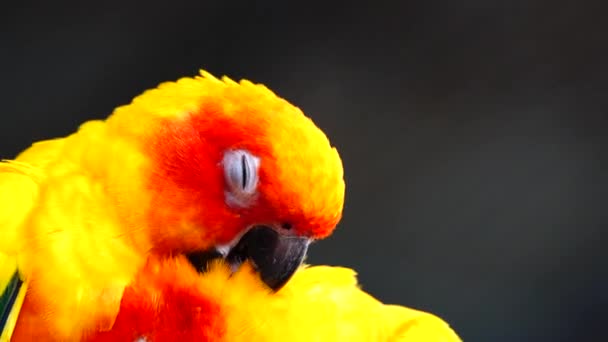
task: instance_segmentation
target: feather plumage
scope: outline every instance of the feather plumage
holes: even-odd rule
[[[443,320],[431,314],[395,305],[385,305],[360,289],[353,270],[339,267],[319,266],[301,267],[291,280],[277,293],[270,292],[260,281],[250,264],[246,264],[233,275],[229,267],[221,262],[214,263],[205,274],[199,275],[182,257],[173,259],[151,260],[146,267],[150,270],[139,275],[134,283],[128,287],[122,300],[120,313],[112,330],[88,336],[88,342],[140,340],[149,342],[166,341],[186,342],[193,341],[389,341],[459,342],[459,338]]]

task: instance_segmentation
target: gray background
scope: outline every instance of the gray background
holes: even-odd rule
[[[116,106],[160,82],[198,73],[198,68],[264,83],[305,111],[324,129],[341,153],[346,169],[347,195],[344,218],[334,236],[313,246],[309,262],[351,266],[358,270],[363,287],[382,300],[432,311],[449,321],[466,341],[605,341],[608,320],[607,199],[608,100],[605,94],[608,79],[606,6],[585,1],[465,1],[433,0],[414,2],[326,2],[246,1],[138,2],[114,1],[61,4],[57,2],[5,2],[0,13],[0,84],[1,116],[0,157],[10,158],[36,140],[69,134],[84,120],[105,117]]]

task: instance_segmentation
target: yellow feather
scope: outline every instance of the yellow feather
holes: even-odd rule
[[[301,267],[283,289],[276,293],[269,292],[250,265],[246,264],[235,273],[231,275],[228,267],[218,262],[213,265],[208,272],[199,278],[200,290],[218,303],[226,315],[226,333],[225,340],[230,341],[391,341],[424,342],[457,342],[461,340],[446,322],[432,314],[400,306],[384,304],[359,288],[354,271],[348,268],[324,266]]]
[[[52,315],[53,334],[58,339],[77,338],[83,330],[93,325],[110,327],[118,310],[123,289],[128,284],[137,268],[143,261],[141,255],[134,250],[131,235],[122,228],[118,221],[115,204],[108,199],[106,192],[111,185],[102,183],[100,179],[103,175],[93,172],[121,172],[126,176],[139,166],[124,159],[135,159],[122,140],[109,140],[101,145],[90,142],[105,138],[104,126],[94,120],[82,126],[79,133],[65,138],[39,142],[18,156],[17,160],[0,163],[0,227],[2,231],[0,242],[0,253],[16,256],[19,270],[25,279],[34,278],[37,286],[29,286],[28,295],[35,304],[32,310],[37,310],[32,316],[43,320]],[[108,168],[87,167],[92,164],[106,163],[109,159],[121,164],[110,163]],[[100,150],[83,150],[98,145]],[[31,322],[32,328],[41,322]],[[66,216],[66,206],[70,208]]]

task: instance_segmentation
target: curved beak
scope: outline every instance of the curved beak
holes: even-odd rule
[[[310,240],[309,238],[295,236],[283,234],[268,226],[255,226],[248,231],[230,251],[225,259],[232,265],[238,266],[247,259],[251,261],[253,265],[260,274],[262,281],[268,285],[272,290],[277,291],[284,286],[304,260]]]

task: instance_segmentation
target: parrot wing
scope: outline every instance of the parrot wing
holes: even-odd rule
[[[36,180],[39,176],[37,168],[26,163],[14,161],[2,161],[0,165],[0,228],[3,234],[0,243],[0,342],[9,341],[16,323],[24,298],[27,287],[27,283],[22,279],[18,269],[18,252],[22,245],[23,240],[20,240],[20,228],[34,205],[38,194],[38,184]]]
[[[36,143],[20,155],[18,160],[1,160],[0,165],[0,229],[2,237],[0,244],[0,342],[10,341],[12,334],[23,303],[28,284],[19,271],[19,252],[25,245],[26,240],[22,228],[38,199],[40,183],[44,177],[42,169],[56,157],[62,146],[61,140],[53,139]]]
[[[0,289],[2,289],[2,293],[0,296],[0,342],[6,342],[10,341],[25,295],[27,288],[27,284],[23,283],[18,272],[17,267],[16,258],[0,252]]]

